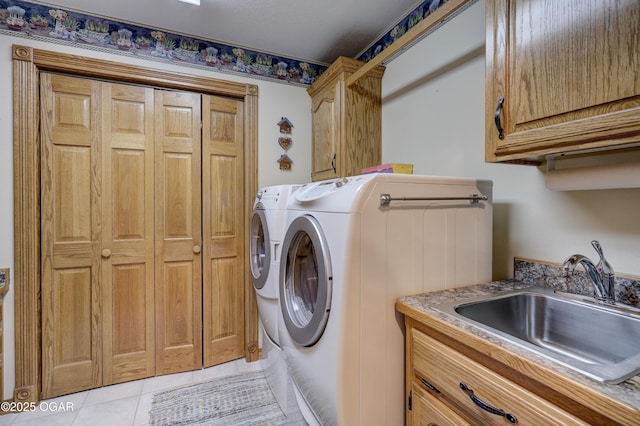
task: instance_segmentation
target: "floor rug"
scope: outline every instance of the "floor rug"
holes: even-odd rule
[[[255,425],[290,425],[291,423],[282,412],[273,395],[262,371],[257,371],[229,376],[158,393],[154,395],[150,416],[150,425],[154,426],[175,425],[222,425],[226,426]]]

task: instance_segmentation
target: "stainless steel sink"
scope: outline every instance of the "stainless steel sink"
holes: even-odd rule
[[[640,373],[640,310],[626,305],[605,306],[588,297],[559,294],[548,288],[535,287],[524,290],[518,290],[491,297],[477,298],[434,306],[438,309],[456,316],[480,328],[563,364],[601,382],[618,383]]]

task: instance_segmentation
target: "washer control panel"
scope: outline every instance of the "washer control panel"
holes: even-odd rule
[[[308,202],[319,199],[339,191],[349,188],[358,187],[366,180],[366,176],[354,176],[352,177],[345,177],[310,183],[303,186],[296,192],[294,194],[295,199],[301,203]]]

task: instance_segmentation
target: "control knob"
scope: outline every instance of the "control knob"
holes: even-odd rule
[[[339,188],[340,188],[348,183],[350,181],[345,177],[343,177],[335,182],[336,187]]]

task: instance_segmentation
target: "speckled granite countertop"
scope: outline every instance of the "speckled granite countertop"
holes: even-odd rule
[[[542,284],[539,280],[529,280],[523,281],[514,279],[494,282],[467,287],[403,297],[399,299],[398,303],[435,318],[439,320],[492,343],[518,356],[545,367],[579,384],[594,390],[604,396],[615,400],[628,406],[632,409],[640,410],[640,376],[635,376],[619,384],[611,385],[598,382],[522,347],[515,345],[504,339],[486,332],[479,328],[452,315],[434,308],[435,305],[477,297],[495,295],[503,292],[521,289]]]

